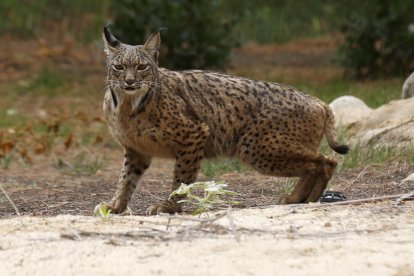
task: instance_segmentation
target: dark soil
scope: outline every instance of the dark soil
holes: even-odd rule
[[[100,202],[109,200],[115,191],[117,178],[117,162],[113,161],[110,168],[100,171],[95,176],[68,175],[50,166],[44,168],[20,170],[3,171],[0,177],[4,187],[22,215],[43,216],[51,216],[64,214],[81,215],[92,215],[94,207]],[[408,175],[414,171],[414,165],[402,164],[395,164],[387,166],[373,166],[337,173],[331,182],[330,190],[340,191],[349,199],[356,199],[398,194],[414,191],[414,182],[400,182]],[[228,189],[240,193],[234,200],[242,202],[234,208],[244,208],[258,206],[274,205],[277,197],[283,192],[286,180],[274,177],[264,176],[252,171],[225,174],[217,178],[228,182]],[[148,206],[166,198],[169,194],[173,167],[173,162],[169,160],[156,160],[143,178],[134,196],[130,206],[134,214],[144,214]],[[15,216],[15,211],[4,195],[0,194],[0,217],[4,218]],[[206,179],[202,175],[199,179]]]

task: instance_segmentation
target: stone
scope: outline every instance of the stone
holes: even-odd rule
[[[347,128],[356,123],[369,117],[373,110],[366,105],[362,100],[356,97],[347,95],[348,96],[342,96],[334,100],[329,105],[333,112],[335,117],[335,126],[337,127],[341,126]]]
[[[403,85],[402,92],[402,94],[401,98],[403,99],[407,99],[413,97],[414,97],[414,71],[405,81]]]

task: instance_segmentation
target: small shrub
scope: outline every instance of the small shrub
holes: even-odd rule
[[[111,215],[111,211],[106,205],[101,203],[95,207],[94,212],[95,216],[99,217],[103,221],[108,221],[110,219]]]
[[[183,183],[180,187],[171,193],[170,198],[177,195],[184,196],[184,194],[187,198],[178,202],[181,203],[187,203],[196,207],[196,208],[191,214],[196,215],[213,210],[214,209],[223,205],[232,205],[239,203],[235,201],[230,201],[224,200],[220,197],[227,195],[237,195],[237,193],[232,191],[227,190],[223,189],[228,186],[223,182],[217,182],[211,181],[209,182],[197,182],[188,185]],[[202,193],[203,196],[196,195],[196,193]]]

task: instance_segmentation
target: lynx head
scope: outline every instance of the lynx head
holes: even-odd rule
[[[157,86],[158,64],[158,51],[160,44],[160,36],[159,32],[152,34],[148,39],[144,45],[139,45],[133,46],[122,43],[111,34],[106,26],[104,27],[103,36],[107,58],[108,73],[107,77],[108,85],[114,89],[121,90],[130,95],[140,94],[141,96],[148,92],[153,87]]]

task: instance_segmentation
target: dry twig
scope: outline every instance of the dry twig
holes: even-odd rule
[[[21,215],[17,207],[13,201],[10,197],[7,192],[4,188],[1,182],[0,183],[0,189],[14,209],[19,218],[21,225],[23,225],[23,222],[21,218]]]
[[[387,200],[398,199],[397,202],[401,202],[403,200],[414,200],[414,192],[406,194],[391,195],[387,196],[374,197],[354,200],[341,201],[329,203],[325,203],[317,205],[313,204],[309,205],[302,205],[300,206],[307,207],[322,207],[338,205],[348,205],[355,204],[370,203],[374,203],[380,201]]]

